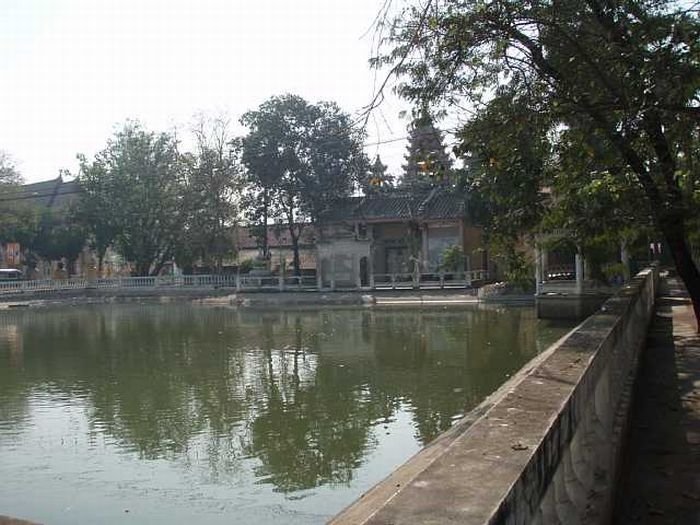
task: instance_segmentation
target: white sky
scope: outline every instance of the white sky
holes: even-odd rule
[[[84,153],[91,157],[126,118],[139,119],[152,130],[169,130],[177,127],[182,137],[195,113],[228,114],[233,121],[274,94],[297,93],[311,102],[333,100],[351,114],[370,102],[374,87],[374,72],[366,65],[372,49],[372,31],[363,37],[384,1],[380,0],[0,0],[0,149],[11,155],[28,182],[55,178],[61,168],[76,170],[75,154]],[[375,112],[369,126],[368,143],[405,136],[407,121],[398,119],[399,112],[411,107],[392,96]],[[378,151],[392,173],[398,174],[406,146],[403,141],[365,149],[372,158]]]

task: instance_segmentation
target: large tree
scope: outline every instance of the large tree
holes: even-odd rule
[[[208,266],[213,267],[217,273],[221,271],[225,257],[233,254],[235,247],[232,233],[237,211],[237,200],[240,183],[240,173],[239,164],[229,134],[229,121],[225,116],[212,117],[199,116],[196,120],[193,131],[196,142],[195,152],[183,156],[186,176],[186,187],[183,207],[187,214],[185,233],[186,242],[182,243],[177,255],[183,258],[182,263],[186,266],[199,259]]]
[[[118,180],[110,175],[110,165],[105,158],[96,157],[95,162],[91,162],[82,153],[78,157],[80,167],[77,179],[82,189],[82,196],[76,207],[75,218],[85,226],[88,236],[88,243],[98,257],[98,274],[102,275],[103,265],[107,249],[114,244],[120,227],[118,216],[120,212],[116,207],[119,201],[113,197],[119,191],[117,186]]]
[[[316,220],[334,198],[350,194],[354,185],[367,170],[367,160],[362,150],[362,133],[354,128],[350,118],[333,103],[323,102],[314,105],[295,95],[284,95],[270,98],[257,109],[244,114],[240,122],[249,128],[249,133],[240,140],[241,158],[247,170],[247,195],[248,219],[257,226],[261,249],[265,257],[269,257],[267,242],[267,226],[275,221],[284,225],[289,233],[293,251],[293,266],[296,274],[300,274],[299,240],[304,228]]]
[[[0,186],[15,186],[20,184],[23,182],[23,178],[11,156],[0,149]]]
[[[23,178],[11,157],[6,153],[0,150],[0,242],[18,242],[23,247],[27,247],[34,238],[37,232],[39,217],[39,212],[31,203],[31,198],[21,188]]]
[[[700,25],[697,6],[690,3],[654,0],[496,0],[490,1],[426,0],[408,5],[392,24],[385,51],[374,64],[391,66],[394,73],[404,76],[401,94],[420,103],[443,104],[449,108],[469,104],[478,116],[505,95],[535,113],[547,117],[536,123],[556,150],[563,144],[586,152],[588,157],[603,165],[620,189],[644,196],[637,205],[646,209],[667,242],[679,274],[691,295],[696,316],[700,323],[700,274],[691,256],[688,241],[688,227],[698,214],[697,202],[700,111]],[[582,183],[597,175],[581,162],[570,175]],[[553,155],[550,160],[557,163],[560,157]],[[502,159],[487,159],[496,163]]]
[[[76,219],[74,208],[66,208],[57,210],[47,209],[41,213],[36,234],[31,241],[29,247],[31,252],[48,261],[55,261],[65,258],[67,262],[67,271],[69,275],[73,273],[75,263],[86,244],[88,233],[82,222]]]
[[[81,213],[89,219],[88,225],[99,252],[113,242],[122,256],[134,264],[135,275],[157,275],[166,263],[172,260],[178,245],[182,240],[186,216],[183,197],[184,183],[183,168],[175,137],[167,133],[156,133],[145,130],[138,122],[129,122],[109,140],[106,148],[97,154],[91,164],[83,160],[78,178],[85,192],[83,200],[89,206]]]

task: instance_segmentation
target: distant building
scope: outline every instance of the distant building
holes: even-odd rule
[[[35,259],[27,258],[27,248],[12,242],[1,242],[0,263],[3,267],[10,267],[23,269],[28,278],[64,278],[71,275],[85,277],[91,273],[96,275],[97,264],[95,255],[89,247],[85,246],[76,261]],[[81,189],[78,181],[66,181],[60,176],[54,179],[34,183],[26,184],[12,190],[7,199],[35,208],[40,214],[46,211],[54,212],[59,216],[65,216],[72,206],[76,205],[81,197]],[[117,254],[109,249],[103,263],[103,272],[104,276],[119,275],[128,275],[128,268]]]
[[[443,267],[443,254],[448,247],[459,246],[464,254],[463,270],[488,270],[488,259],[482,243],[481,228],[469,224],[465,200],[455,193],[439,188],[427,192],[410,194],[394,192],[366,197],[351,197],[337,200],[322,217],[317,241],[319,280],[323,286],[367,286],[371,275],[422,273],[439,272]]]
[[[285,225],[267,225],[267,243],[270,254],[270,269],[275,272],[279,271],[282,261],[289,274],[293,265],[293,251],[291,239],[288,229]],[[255,236],[253,227],[237,226],[235,233],[235,239],[238,265],[247,260],[254,260],[260,256],[260,240]],[[316,229],[312,224],[304,225],[299,242],[299,252],[302,271],[314,271],[316,267]]]
[[[40,212],[47,210],[62,212],[79,199],[80,188],[76,182],[71,181],[65,182],[60,175],[57,179],[27,184],[9,190],[7,198],[11,202],[35,208]],[[0,264],[4,267],[23,269],[28,277],[49,277],[62,267],[62,261],[50,261],[38,260],[36,267],[27,267],[26,247],[16,242],[2,242],[0,253]]]
[[[39,182],[27,184],[20,186],[14,196],[24,202],[35,205],[40,208],[58,210],[68,209],[70,205],[75,203],[79,200],[81,190],[77,181],[64,181],[61,175],[55,179]]]

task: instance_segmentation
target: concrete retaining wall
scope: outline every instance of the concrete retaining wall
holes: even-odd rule
[[[600,311],[586,320],[565,338],[530,363],[477,409],[342,512],[331,523],[337,524],[400,524],[489,523],[520,524],[531,523],[578,524],[605,523],[609,521],[622,443],[625,434],[632,383],[637,369],[637,357],[646,337],[647,327],[653,311],[658,278],[657,270],[650,269],[642,272],[617,294],[606,302]]]
[[[313,291],[287,292],[236,292],[231,288],[166,287],[140,288],[91,289],[64,290],[49,292],[34,292],[8,293],[0,295],[0,310],[4,307],[24,305],[35,306],[69,304],[87,304],[113,302],[176,302],[196,302],[212,305],[258,308],[268,308],[341,306],[420,306],[470,304],[478,302],[475,290],[454,289],[450,290],[425,290],[379,291],[365,292],[349,291],[319,292]]]

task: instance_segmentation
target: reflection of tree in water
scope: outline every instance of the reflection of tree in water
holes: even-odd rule
[[[424,311],[405,311],[402,316],[380,311],[372,312],[372,346],[377,365],[370,377],[374,379],[371,391],[388,399],[404,399],[411,405],[417,433],[416,437],[424,445],[451,426],[455,418],[472,409],[533,355],[535,347],[535,319],[530,309],[510,309],[505,311],[470,309],[461,311],[428,310]]]
[[[25,417],[27,409],[26,396],[26,384],[18,371],[23,367],[24,354],[24,343],[21,330],[16,324],[4,325],[0,323],[0,422],[12,420],[16,425]],[[8,403],[11,396],[13,403]]]
[[[280,390],[297,387],[285,383],[290,379],[284,377],[270,378],[270,389],[265,408],[253,423],[250,452],[261,459],[262,464],[257,470],[258,475],[266,478],[280,490],[285,492],[314,487],[328,483],[347,483],[352,479],[353,471],[360,463],[366,449],[373,416],[338,370],[321,367],[318,372],[313,386],[297,390],[290,401],[286,401]]]
[[[472,406],[502,382],[504,371],[517,369],[532,350],[515,350],[519,344],[533,345],[530,325],[521,314],[505,315],[479,310],[457,311],[374,311],[358,310],[274,312],[199,309],[188,307],[129,306],[18,314],[0,322],[21,327],[25,349],[21,388],[38,388],[50,381],[53,389],[89,400],[89,421],[94,431],[104,432],[144,458],[168,458],[188,463],[206,461],[209,480],[232,475],[241,468],[240,459],[254,456],[260,463],[255,473],[285,492],[332,483],[347,483],[376,441],[374,427],[381,422],[390,422],[400,410],[408,408],[414,418],[418,440],[424,444],[451,425],[454,418]],[[0,403],[17,403],[22,396],[6,401],[19,373],[0,369]]]

